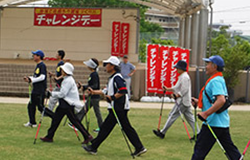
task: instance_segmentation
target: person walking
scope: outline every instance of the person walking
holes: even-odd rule
[[[52,90],[56,91],[59,91],[60,89],[61,83],[63,79],[63,77],[61,73],[61,70],[60,65],[61,67],[64,63],[64,60],[63,59],[65,55],[65,52],[62,50],[58,50],[58,52],[56,56],[57,60],[59,60],[59,61],[57,65],[55,74],[51,72],[49,72],[50,79],[51,78],[53,78],[56,83],[56,85],[54,89]],[[54,109],[54,108],[56,105],[58,101],[58,99],[55,99],[51,96],[49,100],[48,109],[50,109],[52,112]]]
[[[101,126],[103,122],[99,104],[100,99],[100,95],[90,95],[90,96],[87,101],[86,100],[85,106],[78,114],[77,112],[77,117],[81,122],[87,113],[92,106],[94,109],[95,115],[97,119],[98,127],[100,128],[95,129],[94,132],[99,132]],[[94,90],[99,90],[100,88],[100,82],[98,72],[97,72],[99,64],[98,60],[94,58],[92,58],[87,61],[82,62],[88,67],[88,68],[91,72],[91,73],[88,79],[88,84],[86,85],[82,85],[80,82],[78,88],[82,88],[83,92],[89,87],[93,89]],[[72,124],[70,124],[68,125],[72,126]]]
[[[119,64],[120,62],[118,58],[114,56],[112,56],[107,60],[103,60],[103,64],[107,70],[105,71],[111,75],[109,78],[107,88],[103,90],[93,90],[89,87],[90,93],[90,94],[94,95],[99,94],[104,94],[106,99],[108,102],[108,109],[109,113],[108,115],[101,126],[100,131],[97,137],[92,141],[92,145],[87,146],[83,146],[84,150],[92,154],[97,154],[97,150],[98,148],[101,144],[108,136],[115,126],[117,122],[116,118],[113,111],[112,112],[112,107],[113,107],[121,124],[122,128],[127,136],[129,140],[135,148],[135,152],[131,154],[133,154],[133,156],[138,156],[146,152],[147,150],[142,144],[137,133],[131,125],[128,118],[128,112],[130,108],[129,106],[129,102],[125,82],[122,76],[119,72],[120,72]]]
[[[202,59],[206,62],[206,74],[210,76],[205,85],[200,92],[199,99],[193,98],[193,105],[198,104],[198,106],[203,111],[197,114],[207,121],[206,123],[204,121],[196,143],[194,147],[194,152],[192,156],[192,160],[203,160],[209,152],[214,144],[216,140],[210,131],[208,127],[205,123],[209,124],[217,137],[221,143],[231,160],[238,160],[241,156],[239,151],[232,141],[231,136],[229,131],[230,123],[229,117],[228,110],[226,109],[220,113],[216,113],[224,104],[226,100],[224,96],[228,96],[226,84],[222,73],[224,66],[224,61],[220,56],[217,55]],[[209,99],[213,101],[213,104],[210,103]]]
[[[24,126],[27,127],[37,127],[36,118],[35,120],[36,108],[37,105],[39,112],[40,110],[41,114],[45,106],[44,105],[45,92],[47,87],[47,75],[46,66],[43,62],[44,55],[43,51],[39,50],[32,52],[33,56],[33,59],[36,63],[37,64],[35,69],[34,72],[33,76],[26,76],[24,77],[24,81],[29,83],[30,86],[32,84],[33,87],[29,102],[27,108],[28,108],[29,122],[25,123]],[[45,114],[52,118],[53,118],[53,112],[52,112],[46,108],[45,109]]]
[[[177,63],[174,67],[176,68],[178,73],[180,74],[177,81],[176,85],[171,88],[169,88],[165,86],[163,86],[164,91],[168,91],[173,92],[176,98],[176,102],[177,102],[169,114],[168,118],[165,124],[163,129],[159,131],[160,130],[153,130],[153,133],[157,136],[163,139],[164,138],[167,131],[172,125],[180,115],[179,109],[191,127],[193,131],[194,136],[195,134],[195,123],[194,116],[191,109],[191,81],[189,76],[187,72],[186,73],[187,64],[185,61],[181,60],[177,62]],[[199,132],[199,128],[197,128],[197,133]],[[190,139],[194,140],[194,137]]]
[[[136,72],[136,70],[135,66],[128,61],[128,56],[126,55],[124,55],[123,59],[123,63],[122,61],[120,65],[121,69],[121,74],[123,77],[126,83],[126,86],[128,94],[129,100],[131,97],[131,89],[130,91],[131,85],[131,79],[132,75]]]
[[[76,108],[81,108],[83,107],[80,101],[77,86],[74,79],[72,78],[73,74],[74,68],[72,64],[67,62],[63,65],[59,67],[62,69],[63,82],[62,80],[60,91],[53,91],[51,94],[52,98],[59,99],[59,105],[56,110],[55,114],[50,127],[46,136],[45,137],[41,137],[40,139],[45,142],[53,142],[53,138],[56,131],[60,123],[64,116],[65,114],[73,125],[80,131],[83,136],[85,140],[84,140],[83,144],[86,144],[90,142],[93,138],[88,132],[77,118],[74,112],[75,107]],[[49,90],[48,93],[50,93]]]

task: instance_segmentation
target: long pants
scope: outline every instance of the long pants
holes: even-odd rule
[[[103,122],[101,113],[99,103],[100,99],[98,98],[99,99],[94,99],[90,98],[90,102],[89,99],[86,101],[85,106],[80,112],[76,114],[77,117],[80,121],[81,122],[86,114],[92,106],[93,106],[93,108],[95,113],[96,119],[97,117],[97,121],[99,128],[100,128]]]
[[[52,112],[54,109],[54,108],[56,105],[58,101],[58,99],[51,96],[50,97],[48,106],[48,110],[49,108]],[[57,86],[52,90],[54,91],[58,91],[61,89]]]
[[[128,94],[128,97],[130,100],[131,96],[131,90],[130,89],[131,85],[130,87],[131,83],[131,78],[124,78],[125,82],[126,82],[126,86]]]
[[[55,115],[52,121],[51,125],[49,129],[46,137],[50,139],[53,139],[55,133],[60,123],[64,116],[64,115],[68,115],[67,116],[72,124],[80,131],[83,136],[85,140],[88,139],[88,138],[90,134],[88,132],[81,123],[76,117],[76,115],[74,113],[74,107],[69,105],[65,100],[61,99],[59,99],[59,105],[56,110],[55,113]]]
[[[193,114],[190,106],[184,106],[182,103],[178,105],[176,103],[175,105],[169,114],[168,118],[165,124],[163,129],[160,131],[164,134],[166,134],[167,131],[172,125],[180,115],[179,108],[181,112],[184,116],[187,121],[191,127],[193,131],[194,136],[195,134],[195,121],[194,116]],[[197,125],[197,133],[199,133],[199,128]]]
[[[206,156],[209,152],[213,146],[216,140],[213,136],[208,127],[206,126],[208,125],[203,124],[196,143],[194,148],[194,152],[192,158],[192,160],[204,160]],[[229,131],[229,128],[223,128],[215,127],[211,127],[214,132],[224,148],[226,152],[229,156],[231,160],[238,160],[241,156],[241,154],[237,148],[232,141]],[[222,151],[221,154],[223,154]]]
[[[44,104],[44,96],[45,98],[44,94],[36,94],[32,93],[31,95],[31,99],[28,104],[27,109],[28,109],[29,121],[32,124],[36,124],[35,113],[36,115],[36,106],[37,106],[39,111],[42,113],[43,111],[44,108],[45,110],[45,114],[52,118],[53,118],[54,114],[54,113],[50,111],[46,108],[43,107],[45,107]]]
[[[127,116],[128,111],[127,110],[123,110],[121,111],[116,111],[116,113],[123,129],[129,140],[136,150],[140,150],[143,146],[138,136],[138,135],[134,129],[131,125]],[[108,136],[115,126],[117,122],[117,121],[113,112],[110,108],[109,110],[109,113],[105,120],[104,121],[100,129],[100,131],[98,135],[92,142],[92,147],[93,149],[97,149],[100,145]]]

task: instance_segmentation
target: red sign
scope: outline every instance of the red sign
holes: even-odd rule
[[[158,91],[159,85],[159,79],[158,81],[159,75],[159,55],[158,57],[159,49],[159,45],[157,45],[149,44],[147,48],[147,92],[149,92],[154,93]]]
[[[114,56],[119,56],[120,52],[120,39],[121,23],[119,22],[113,22],[112,25],[112,40],[111,55]]]
[[[101,27],[102,13],[102,9],[98,9],[80,8],[34,8],[34,25],[37,26],[64,26],[85,27]]]
[[[129,36],[129,32],[130,24],[128,23],[122,23],[121,28],[121,44],[120,57],[124,57],[123,56],[128,54],[128,50]]]
[[[147,92],[150,93],[163,93],[162,86],[164,85],[167,87],[172,87],[177,83],[179,74],[178,75],[177,69],[173,67],[176,65],[179,60],[183,60],[187,62],[187,64],[189,64],[189,50],[175,47],[162,46],[149,44],[147,47]],[[169,94],[172,92],[169,92],[165,94]],[[187,67],[187,72],[188,70],[188,66]]]

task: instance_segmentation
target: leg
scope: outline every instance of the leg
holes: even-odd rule
[[[109,110],[109,114],[108,115],[101,126],[100,131],[97,136],[92,142],[91,148],[92,147],[93,149],[97,149],[100,145],[108,136],[113,129],[117,122],[114,115],[112,110]]]
[[[128,111],[123,110],[125,111],[116,112],[119,120],[121,124],[123,129],[127,136],[130,141],[137,151],[138,150],[139,150],[143,148],[143,146],[140,140],[138,135],[134,129],[131,125],[127,116]]]
[[[80,122],[82,121],[84,117],[87,113],[89,108],[88,105],[90,105],[90,107],[90,109],[92,105],[90,100],[90,104],[89,104],[88,99],[85,103],[85,105],[80,112],[76,114],[77,117]]]
[[[187,121],[191,127],[193,131],[193,135],[195,135],[195,123],[194,116],[190,107],[191,106],[186,107],[188,106],[180,105],[181,109],[181,111]],[[197,133],[199,133],[199,128],[197,128]]]
[[[36,124],[35,116],[36,110],[36,104],[38,103],[37,100],[37,95],[33,94],[31,94],[31,100],[28,104],[27,109],[28,109],[29,121],[31,124]]]
[[[65,109],[61,108],[59,107],[61,106],[57,107],[56,111],[55,112],[54,119],[53,117],[52,122],[47,134],[46,138],[53,139],[55,133],[61,121],[65,114]]]
[[[163,129],[160,131],[164,134],[166,134],[167,131],[179,116],[180,116],[179,111],[177,107],[179,106],[175,105],[169,114],[168,118],[165,124]]]
[[[93,107],[97,120],[99,128],[100,128],[100,126],[102,125],[102,121],[103,122],[101,113],[99,103],[100,99],[91,99]]]
[[[199,135],[195,145],[194,148],[194,152],[192,158],[192,160],[204,160],[207,154],[208,154],[215,142],[216,141],[209,129],[206,125],[202,125],[202,128]]]
[[[66,112],[68,119],[69,117],[70,122],[80,131],[83,136],[85,140],[88,139],[90,134],[88,132],[77,118],[75,114],[74,113],[74,108],[70,106],[68,107],[71,107],[67,109],[67,114]]]
[[[222,130],[220,131],[221,133],[218,137],[222,145],[226,151],[226,152],[232,160],[240,159],[241,155],[241,154],[238,149],[234,144],[232,141],[229,130],[229,128],[224,128],[219,130]]]

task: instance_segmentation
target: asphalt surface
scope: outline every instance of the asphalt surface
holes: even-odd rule
[[[153,109],[160,109],[161,107],[161,103],[157,102],[143,102],[131,101],[130,103],[130,107],[132,108],[136,108]],[[29,98],[10,97],[0,97],[0,103],[6,103],[23,104],[27,104],[29,100]],[[229,109],[229,110],[244,111],[250,111],[250,104],[243,104],[239,105],[237,104],[233,104]],[[171,109],[174,105],[174,103],[164,103],[163,109]],[[100,101],[100,105],[101,107],[105,107],[107,106],[107,102],[105,101]]]

